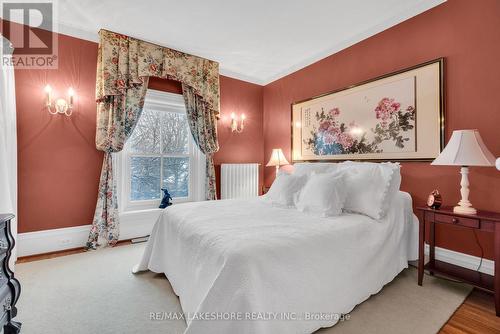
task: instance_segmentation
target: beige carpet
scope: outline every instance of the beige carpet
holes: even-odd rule
[[[150,312],[182,312],[178,300],[165,277],[148,272],[138,275],[131,275],[131,268],[140,258],[145,244],[138,244],[107,249],[16,265],[16,274],[22,285],[21,297],[18,304],[19,312],[17,319],[23,323],[22,334],[60,334],[157,333],[182,333],[186,324],[181,320],[150,321]],[[423,287],[419,287],[416,282],[416,269],[409,269],[404,271],[378,294],[357,307],[350,315],[350,320],[340,323],[332,328],[320,330],[318,334],[357,333],[372,333],[395,334],[406,333],[435,334],[463,301],[470,291],[470,287],[426,276]]]

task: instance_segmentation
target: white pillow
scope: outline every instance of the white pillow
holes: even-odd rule
[[[275,204],[288,207],[294,206],[294,199],[298,193],[303,187],[307,180],[307,175],[298,175],[283,173],[279,173],[268,192],[266,193],[265,198]]]
[[[346,197],[344,174],[345,173],[341,172],[340,173],[312,174],[298,196],[295,204],[299,211],[319,215],[323,217],[334,216],[341,215]]]
[[[294,171],[293,174],[298,175],[305,175],[305,174],[309,175],[313,173],[330,173],[336,171],[340,163],[329,163],[323,162],[313,163],[309,163],[295,163],[293,166]]]
[[[387,214],[394,199],[399,192],[401,184],[401,174],[400,169],[401,167],[399,163],[380,163],[383,167],[392,171],[392,177],[389,185],[387,189],[386,196],[382,205],[381,212],[381,217],[383,217]]]
[[[385,216],[394,197],[399,190],[401,180],[400,169],[400,165],[396,163],[366,163],[346,162],[338,169],[346,171],[345,179],[347,194],[344,210],[346,211],[364,214],[375,219],[380,219]]]

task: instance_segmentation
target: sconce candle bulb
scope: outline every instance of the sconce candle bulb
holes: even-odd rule
[[[244,128],[244,122],[246,118],[245,114],[242,114],[240,118],[241,118],[239,126],[238,124],[235,113],[233,113],[235,112],[231,113],[231,131],[234,132],[240,133],[243,132]]]
[[[72,87],[70,87],[68,91],[69,99],[69,104],[72,108],[73,105],[74,99],[74,91]]]
[[[46,85],[44,89],[46,98],[46,103],[48,107],[50,105],[52,101],[51,102],[51,97],[52,89],[50,85]]]

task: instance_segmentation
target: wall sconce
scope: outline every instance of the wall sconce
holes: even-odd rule
[[[64,114],[67,116],[71,116],[73,111],[73,107],[74,97],[75,94],[73,88],[70,87],[68,90],[68,95],[69,99],[68,101],[62,98],[58,98],[58,99],[52,102],[52,89],[50,85],[45,86],[46,107],[49,113],[53,115],[60,114]]]
[[[246,118],[245,114],[242,114],[241,117],[240,124],[238,127],[238,122],[237,122],[235,113],[231,113],[231,131],[234,132],[240,133],[243,132],[244,128],[244,121]]]

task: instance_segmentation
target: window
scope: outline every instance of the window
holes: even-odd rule
[[[121,191],[120,189],[122,207],[126,210],[138,210],[158,207],[163,195],[161,188],[167,188],[175,202],[198,200],[202,199],[204,187],[204,157],[194,143],[188,124],[183,97],[180,95],[151,90],[148,90],[142,114],[133,132],[120,156],[121,162]]]

